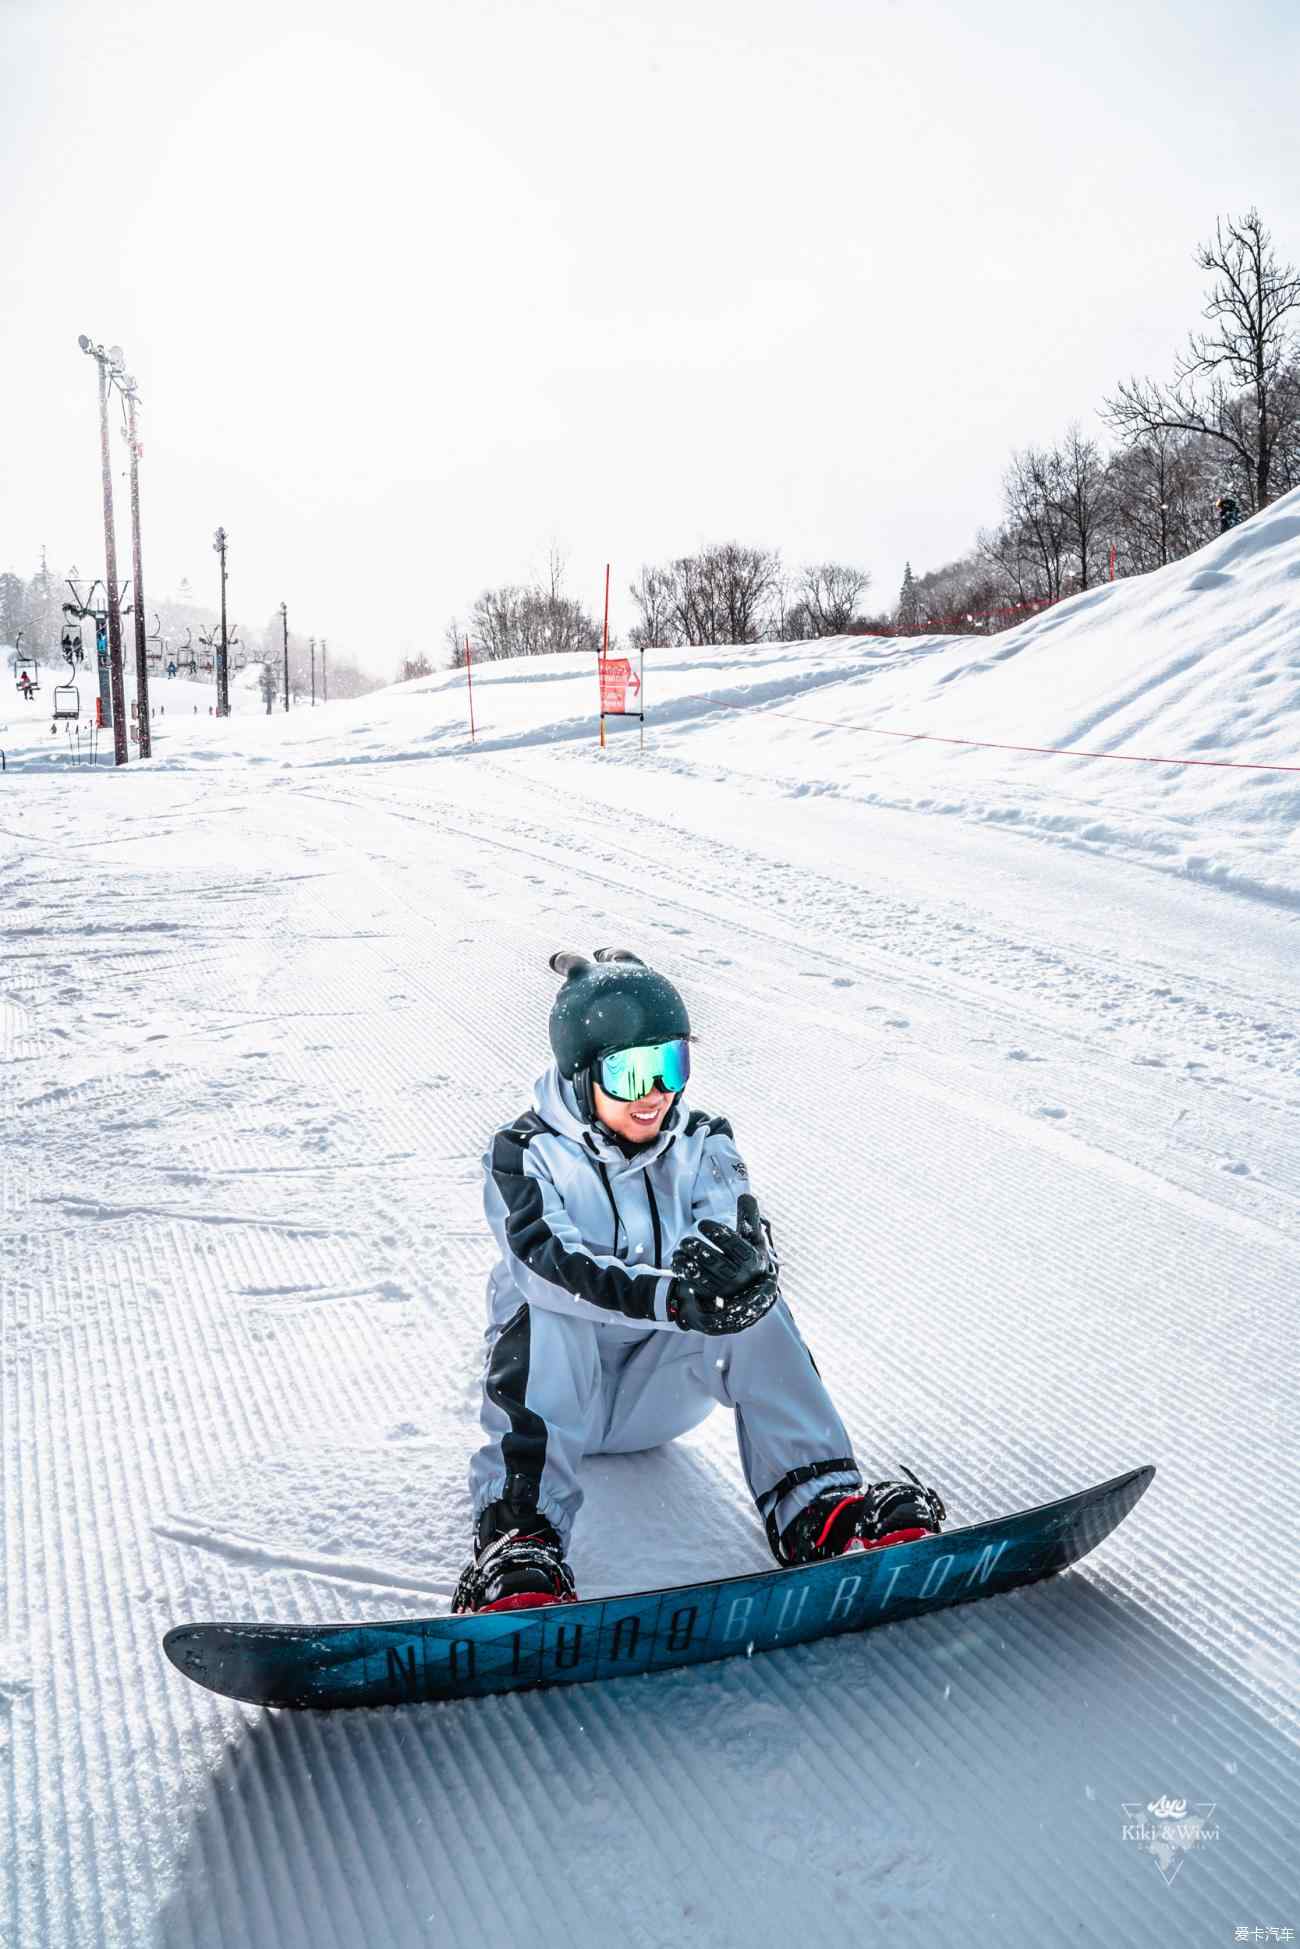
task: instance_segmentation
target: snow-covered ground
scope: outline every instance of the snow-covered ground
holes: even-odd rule
[[[21,698],[0,706],[0,783],[4,1609],[0,1629],[0,1941],[10,1945],[384,1949],[417,1944],[781,1945],[802,1941],[1221,1945],[1239,1929],[1298,1929],[1295,1298],[1300,1286],[1300,773],[1049,756],[880,733],[1293,767],[1300,763],[1300,495],[1160,575],[1095,590],[994,641],[851,641],[649,655],[646,748],[629,722],[596,749],[589,658],[479,671],[471,747],[463,676],[448,673],[328,709],[207,719],[210,686],[162,685],[151,763],[80,768]],[[554,948],[631,944],[680,982],[700,1032],[691,1100],[731,1117],[782,1249],[785,1289],[869,1467],[908,1463],[943,1489],[954,1524],[994,1516],[1153,1460],[1158,1479],[1129,1521],[1074,1573],[1022,1593],[855,1637],[685,1672],[467,1704],[331,1716],[257,1713],[190,1687],[161,1657],[162,1631],[187,1617],[354,1618],[443,1607],[464,1558],[489,1241],[480,1215],[480,1152],[543,1066]],[[663,1452],[593,1461],[572,1562],[588,1595],[766,1564],[722,1415]],[[1186,1801],[1205,1841],[1162,1862],[1124,1827],[1161,1796]]]

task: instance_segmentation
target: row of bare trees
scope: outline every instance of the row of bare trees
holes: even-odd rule
[[[467,638],[475,661],[492,661],[524,656],[598,650],[601,646],[602,627],[563,588],[565,561],[559,550],[553,548],[549,553],[547,581],[530,585],[508,584],[483,591],[472,605],[467,623],[455,618],[446,626],[445,641],[453,668],[464,666]]]
[[[754,643],[763,640],[799,640],[888,625],[886,618],[864,619],[860,605],[871,579],[865,570],[833,562],[810,565],[790,575],[783,568],[779,551],[732,542],[717,544],[659,566],[645,565],[629,590],[638,616],[629,634],[632,648]],[[464,666],[467,638],[475,661],[601,648],[602,632],[596,621],[563,592],[563,560],[552,551],[547,584],[509,584],[480,593],[465,623],[456,618],[447,626],[446,645],[453,668]]]
[[[629,590],[639,616],[629,635],[635,647],[754,643],[763,640],[803,640],[840,634],[872,626],[860,613],[861,600],[871,583],[868,571],[834,561],[809,565],[788,576],[778,551],[728,541],[658,566],[645,565]]]
[[[1121,441],[1110,453],[1074,423],[1058,445],[1015,451],[1004,476],[1002,519],[983,532],[971,554],[920,577],[906,576],[895,619],[898,629],[984,630],[1014,622],[1020,612],[1086,588],[1110,574],[1143,573],[1189,553],[1220,530],[1225,499],[1249,514],[1300,483],[1300,274],[1279,260],[1257,210],[1240,219],[1219,219],[1213,239],[1198,249],[1197,261],[1211,276],[1203,314],[1210,329],[1191,334],[1168,382],[1130,378],[1105,405],[1100,416]]]
[[[728,541],[643,569],[629,590],[638,616],[629,636],[634,647],[695,646],[809,639],[851,632],[994,629],[1109,576],[1142,573],[1190,553],[1223,526],[1225,500],[1249,514],[1300,483],[1300,273],[1278,259],[1258,210],[1220,221],[1196,260],[1210,276],[1203,312],[1207,329],[1191,333],[1168,382],[1132,378],[1120,384],[1099,415],[1119,441],[1108,451],[1076,421],[1057,444],[1015,451],[1004,474],[1002,515],[967,556],[916,578],[909,566],[896,610],[887,616],[863,613],[871,576],[853,565],[825,561],[787,573],[778,550]],[[446,635],[453,664],[464,663],[466,637],[483,660],[600,648],[597,622],[562,592],[562,561],[553,550],[547,584],[487,589]]]

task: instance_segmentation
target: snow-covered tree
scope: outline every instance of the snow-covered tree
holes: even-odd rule
[[[910,561],[905,564],[905,569],[900,591],[896,615],[896,627],[899,635],[917,634],[921,626],[920,611],[916,585]]]

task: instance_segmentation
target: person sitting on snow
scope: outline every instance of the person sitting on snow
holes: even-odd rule
[[[734,1411],[741,1462],[778,1566],[802,1564],[937,1533],[946,1514],[939,1496],[916,1480],[863,1482],[848,1436],[780,1292],[773,1244],[727,1120],[685,1106],[692,1033],[685,1004],[673,984],[625,950],[599,950],[594,958],[558,953],[549,965],[564,978],[548,1022],[554,1062],[535,1085],[534,1107],[500,1130],[484,1160],[486,1214],[501,1252],[488,1284],[488,1332],[481,1415],[484,1440],[469,1465],[475,1552],[455,1591],[452,1612],[484,1612],[576,1601],[566,1550],[582,1501],[578,1470],[584,1455],[651,1449],[693,1428],[719,1403]]]

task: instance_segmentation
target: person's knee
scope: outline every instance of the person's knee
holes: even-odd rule
[[[737,1363],[755,1359],[769,1360],[775,1348],[788,1349],[794,1345],[802,1347],[802,1342],[786,1302],[780,1300],[751,1325],[740,1332],[729,1336],[720,1336],[709,1345],[716,1347],[715,1362],[725,1369]]]

